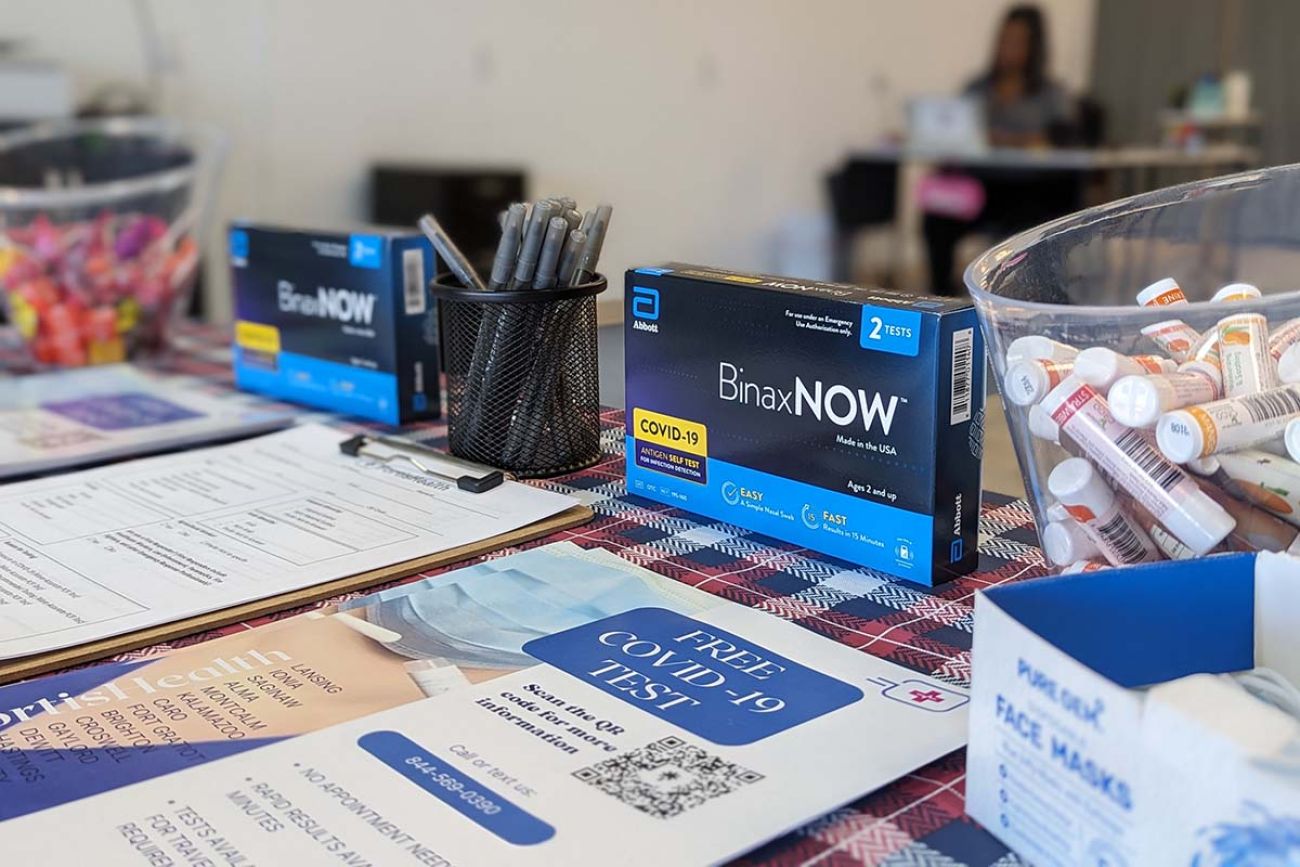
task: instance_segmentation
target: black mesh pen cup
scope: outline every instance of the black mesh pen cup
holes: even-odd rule
[[[607,279],[599,275],[584,285],[556,289],[486,292],[467,289],[449,275],[440,275],[429,287],[439,302],[444,366],[447,388],[449,450],[457,456],[505,470],[520,478],[558,475],[588,466],[600,459],[600,420],[596,296],[607,288]]]

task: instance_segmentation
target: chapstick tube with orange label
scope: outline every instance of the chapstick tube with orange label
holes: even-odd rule
[[[1086,528],[1106,560],[1115,565],[1152,561],[1160,558],[1154,545],[1134,520],[1121,509],[1115,495],[1087,460],[1080,458],[1069,458],[1056,466],[1048,477],[1048,488],[1082,527]]]
[[[1300,382],[1300,343],[1287,348],[1279,358],[1277,369],[1281,382],[1287,384]]]
[[[1224,303],[1236,301],[1258,299],[1262,294],[1260,290],[1252,284],[1244,283],[1230,283],[1219,289],[1211,298],[1212,302]]]
[[[1126,356],[1104,347],[1091,347],[1080,352],[1075,361],[1073,372],[1081,381],[1096,388],[1105,389],[1122,376],[1174,372],[1177,366],[1173,360],[1153,355]]]
[[[1188,366],[1173,373],[1122,377],[1111,386],[1107,398],[1111,412],[1118,421],[1130,427],[1148,428],[1154,426],[1163,413],[1190,405],[1211,402],[1222,397],[1217,377],[1217,369],[1192,361]]]
[[[1006,362],[1009,367],[1019,361],[1034,359],[1063,362],[1072,361],[1078,353],[1077,348],[1040,335],[1027,335],[1015,339],[1008,346],[1006,354]]]
[[[1137,294],[1136,301],[1140,306],[1147,307],[1185,305],[1188,301],[1183,291],[1177,282],[1172,278],[1164,278],[1146,287]]]
[[[1047,515],[1050,521],[1041,533],[1042,551],[1053,564],[1060,566],[1066,566],[1078,560],[1097,558],[1101,553],[1093,537],[1070,513],[1062,503],[1056,503],[1047,509]]]
[[[1004,389],[1008,400],[1016,406],[1026,406],[1038,402],[1053,388],[1072,372],[1074,363],[1037,359],[1027,359],[1015,363],[1009,367],[1004,378]]]
[[[1142,328],[1141,333],[1152,341],[1177,362],[1182,363],[1192,358],[1192,352],[1202,339],[1202,335],[1182,320],[1172,319],[1155,323]]]
[[[1300,415],[1300,383],[1278,387],[1262,393],[1218,400],[1213,402],[1185,407],[1162,415],[1156,426],[1156,437],[1160,449],[1171,461],[1181,464],[1195,459],[1259,445],[1273,440],[1282,435],[1289,421]]]
[[[1268,343],[1269,354],[1275,361],[1279,361],[1284,353],[1291,347],[1300,342],[1300,318],[1294,318],[1284,323],[1270,332]]]
[[[1276,387],[1280,384],[1275,363],[1269,352],[1267,319],[1261,314],[1246,313],[1226,317],[1218,323],[1220,366],[1222,372],[1224,396],[1230,398],[1259,393]]]
[[[1080,560],[1062,569],[1061,574],[1077,574],[1098,571],[1111,568],[1108,564],[1094,560]]]
[[[1106,402],[1095,389],[1071,376],[1050,392],[1041,405],[1059,426],[1063,435],[1068,434],[1096,465],[1145,508],[1178,539],[1200,556],[1210,551],[1232,531],[1235,522],[1218,504],[1214,503],[1182,469],[1172,464],[1151,445],[1149,432],[1124,426],[1113,417]]]
[[[1211,479],[1237,497],[1244,499],[1278,516],[1292,525],[1300,526],[1300,464],[1259,450],[1245,449],[1208,459]]]

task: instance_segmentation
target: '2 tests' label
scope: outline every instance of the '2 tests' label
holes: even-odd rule
[[[863,699],[863,692],[852,685],[813,670],[719,628],[665,609],[643,607],[528,642],[523,651],[651,714],[719,745],[738,746],[753,743]]]

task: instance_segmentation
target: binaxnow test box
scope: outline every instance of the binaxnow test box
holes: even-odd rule
[[[627,271],[625,298],[627,481],[630,492],[930,586],[970,571],[976,564],[983,412],[983,343],[973,307],[965,301],[678,264]]]
[[[243,389],[396,425],[440,415],[436,313],[427,290],[426,277],[433,274],[433,248],[419,233],[370,231],[355,233],[305,231],[236,223],[229,231],[229,252],[236,313],[234,368],[236,384]]]
[[[1300,857],[1300,720],[1252,695],[1223,674],[1265,667],[1300,685],[1300,560],[1282,554],[1260,553],[1167,562],[1029,581],[982,591],[976,599],[966,797],[968,813],[1034,865],[1122,866],[1288,864]]]

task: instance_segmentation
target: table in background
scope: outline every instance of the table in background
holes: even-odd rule
[[[733,526],[628,495],[624,486],[624,411],[607,408],[602,414],[603,460],[586,470],[533,484],[571,495],[594,509],[594,521],[520,547],[568,540],[586,548],[599,547],[686,584],[786,619],[829,639],[894,662],[927,677],[968,687],[974,593],[983,588],[1047,574],[1026,503],[998,494],[985,494],[981,512],[978,572],[931,590]],[[752,852],[736,863],[747,865],[818,865],[825,867],[867,867],[871,865],[1010,865],[1023,863],[964,814],[965,751],[959,750]],[[187,329],[178,340],[183,349],[153,365],[166,372],[194,378],[194,388],[215,393],[230,393],[229,334],[223,329]],[[288,617],[347,598],[339,597],[304,608],[286,611],[121,655],[118,660],[139,659]],[[435,445],[445,445],[445,423],[427,422],[403,427],[402,434]],[[390,429],[322,413],[304,412],[304,416],[353,432]],[[447,571],[442,568],[369,589],[365,593]],[[889,749],[889,744],[863,743],[862,750]],[[495,557],[521,548],[507,548],[488,556]]]
[[[1249,169],[1258,163],[1257,148],[1227,143],[1189,149],[1164,146],[1137,146],[1110,148],[990,148],[979,150],[949,150],[903,146],[883,146],[850,154],[839,172],[829,178],[835,227],[834,279],[852,282],[850,269],[853,234],[861,228],[891,225],[897,237],[891,247],[890,269],[897,277],[899,249],[909,246],[911,237],[919,237],[921,218],[914,191],[922,175],[939,167],[980,174],[1038,176],[1055,181],[1068,178],[1072,193],[1061,205],[1059,217],[1095,204],[1156,189],[1161,186]]]

